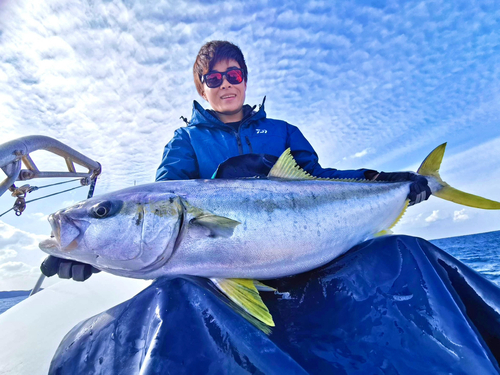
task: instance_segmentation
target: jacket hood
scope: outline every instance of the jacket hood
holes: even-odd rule
[[[215,111],[211,110],[207,110],[202,107],[195,99],[193,102],[193,109],[191,119],[188,126],[199,126],[231,128],[225,124],[217,118]],[[266,114],[264,108],[264,104],[266,99],[265,96],[262,102],[257,111],[253,110],[257,107],[246,104],[243,107],[243,117],[242,124],[246,122],[250,119],[255,120],[266,118]]]

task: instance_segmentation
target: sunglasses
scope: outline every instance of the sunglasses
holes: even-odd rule
[[[239,84],[244,81],[244,75],[242,70],[238,68],[231,68],[222,73],[218,72],[212,72],[202,76],[202,82],[206,83],[209,88],[216,88],[222,85],[224,76],[229,83],[234,85]]]

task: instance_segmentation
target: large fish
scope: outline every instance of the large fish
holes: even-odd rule
[[[39,244],[42,250],[54,256],[81,261],[113,274],[135,278],[152,279],[167,275],[192,275],[211,278],[222,291],[256,318],[272,326],[272,319],[255,288],[264,285],[251,281],[287,276],[307,271],[325,264],[344,253],[356,244],[389,230],[400,219],[408,204],[409,182],[385,183],[362,180],[325,180],[312,177],[298,167],[287,149],[272,169],[268,179],[208,180],[190,180],[159,182],[125,189],[90,199],[49,215],[54,237]],[[442,181],[438,173],[446,144],[435,149],[426,159],[418,171],[425,176],[434,195],[466,205],[489,209],[500,209],[500,203],[455,190]]]

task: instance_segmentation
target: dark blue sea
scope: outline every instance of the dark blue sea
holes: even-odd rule
[[[1,291],[0,294],[0,314],[1,314],[13,306],[27,298],[29,295],[30,291]]]
[[[429,241],[444,250],[476,271],[500,287],[500,231],[463,236],[446,238]],[[0,314],[28,297],[30,291],[13,291],[11,292],[0,292]]]
[[[444,250],[500,287],[500,231],[494,231],[485,233],[440,239],[429,241]]]

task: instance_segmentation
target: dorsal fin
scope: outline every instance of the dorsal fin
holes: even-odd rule
[[[268,177],[285,179],[302,180],[313,180],[320,179],[312,176],[301,168],[296,162],[291,153],[290,147],[284,151],[270,171]]]
[[[346,182],[369,183],[378,183],[378,181],[373,181],[364,179],[350,178],[330,178],[316,177],[303,170],[297,163],[293,157],[290,148],[284,151],[270,171],[268,175],[269,178],[277,178],[291,180],[320,180],[339,181]]]

